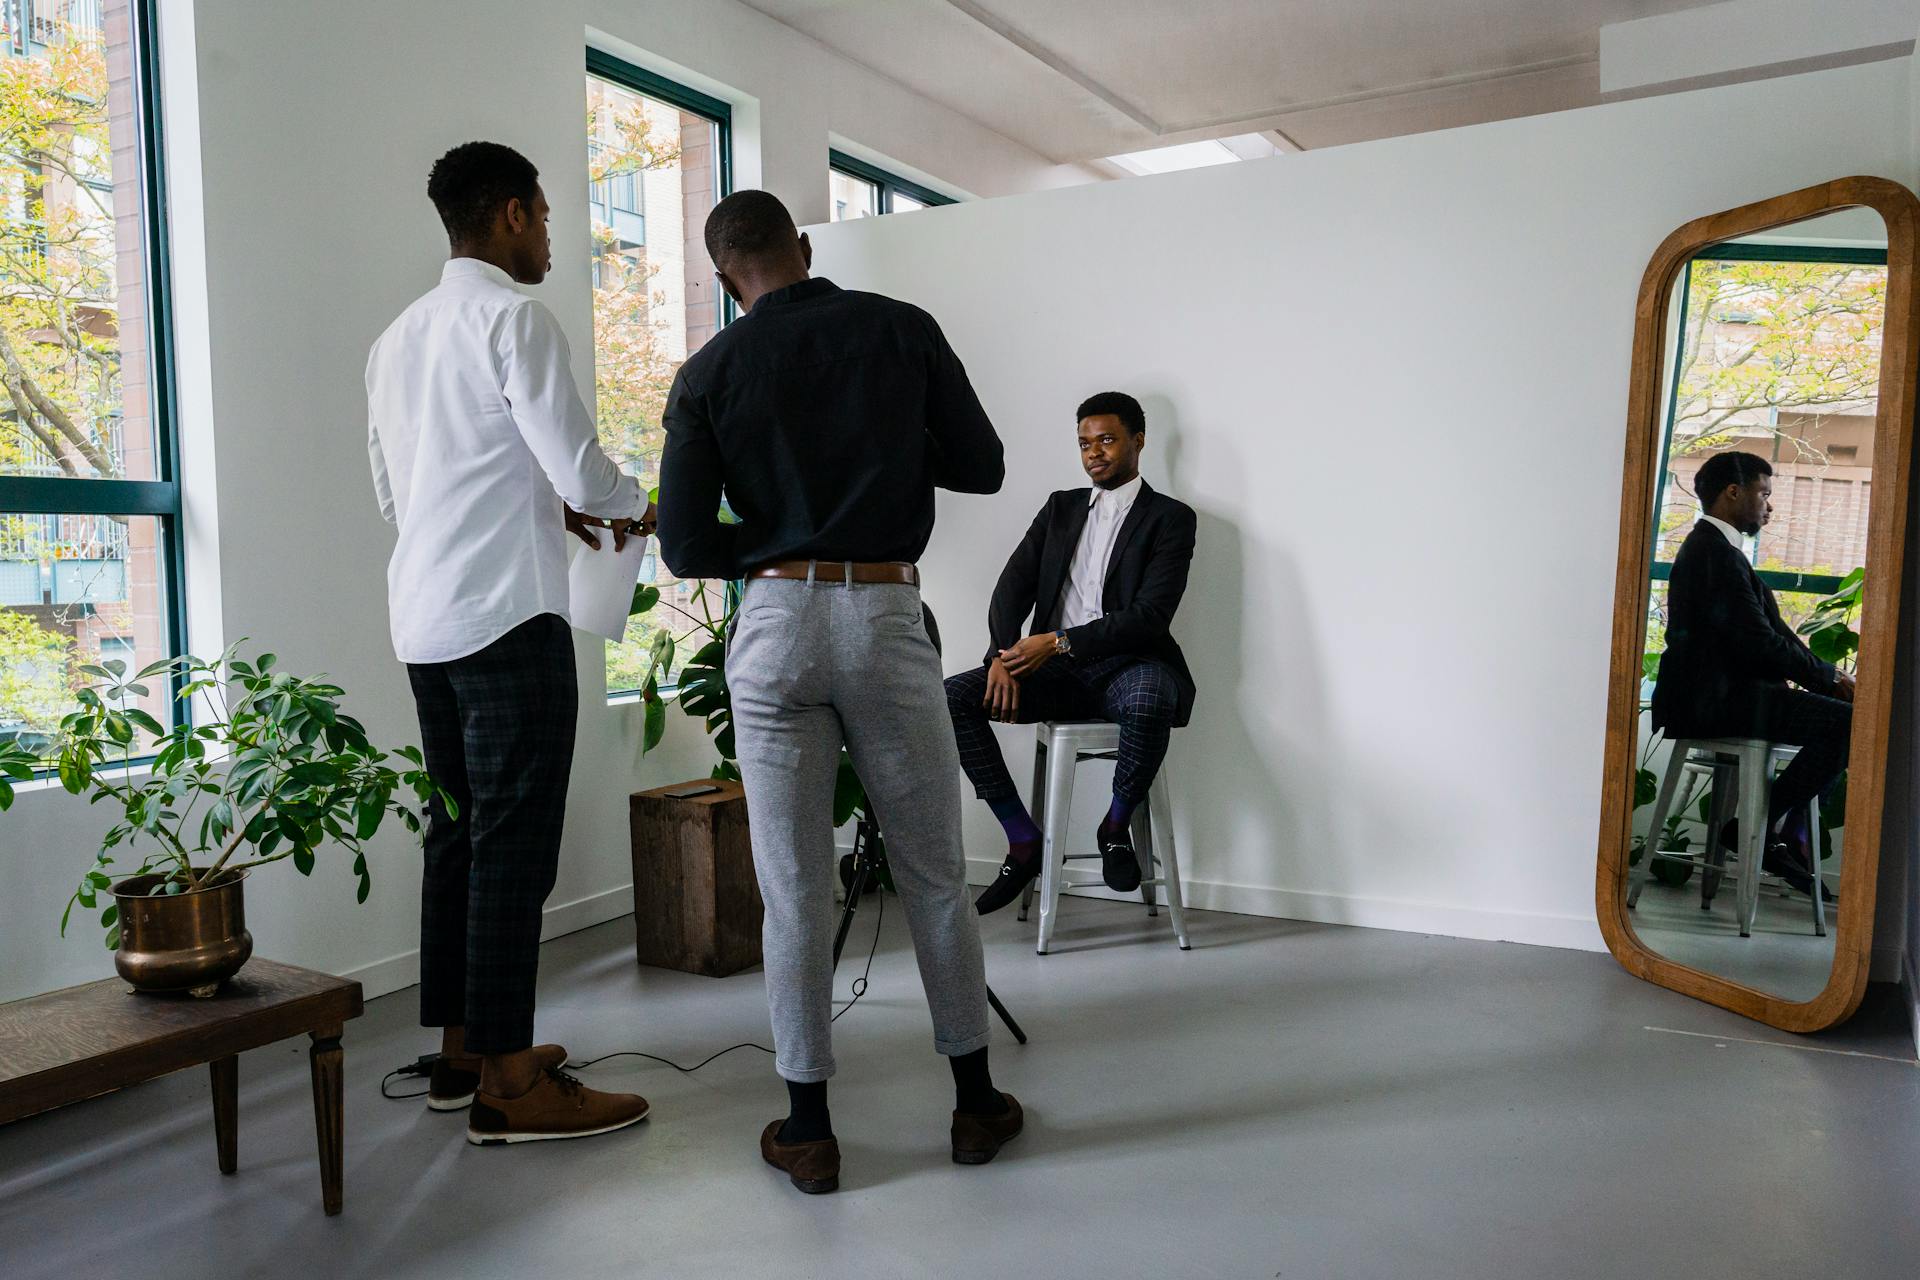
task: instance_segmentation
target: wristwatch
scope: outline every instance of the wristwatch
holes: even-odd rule
[[[1071,643],[1064,629],[1054,631],[1055,651],[1058,656],[1071,656]]]

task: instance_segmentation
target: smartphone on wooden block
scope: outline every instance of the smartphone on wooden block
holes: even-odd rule
[[[664,795],[668,798],[690,798],[718,792],[720,788],[716,785],[709,783],[701,783],[666,791]]]

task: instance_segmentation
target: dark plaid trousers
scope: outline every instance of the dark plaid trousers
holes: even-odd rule
[[[451,820],[437,799],[429,808],[425,840],[421,932],[421,1023],[429,1027],[464,1026],[468,1051],[483,1054],[516,1052],[531,1047],[542,908],[555,882],[576,729],[578,690],[570,626],[550,613],[525,622],[477,653],[447,663],[409,665],[427,770],[459,805],[458,820]]]
[[[1024,724],[1053,720],[1109,720],[1121,728],[1114,781],[1114,794],[1132,805],[1143,801],[1165,758],[1178,708],[1178,690],[1172,675],[1158,663],[1125,655],[1090,661],[1056,657],[1021,682],[1018,722]],[[985,666],[946,679],[947,700],[963,768],[980,798],[989,801],[1019,796],[993,733],[984,701],[988,684]]]

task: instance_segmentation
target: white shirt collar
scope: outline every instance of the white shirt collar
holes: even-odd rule
[[[1728,540],[1735,549],[1745,553],[1745,536],[1732,524],[1702,512],[1701,520],[1719,530]]]
[[[472,257],[453,257],[444,264],[441,279],[443,283],[459,278],[480,277],[505,288],[514,288],[514,282],[507,272],[492,264]]]
[[[1097,485],[1092,488],[1089,498],[1090,509],[1105,495],[1123,510],[1131,509],[1145,481],[1142,475],[1137,474],[1133,479],[1112,489],[1103,489]]]

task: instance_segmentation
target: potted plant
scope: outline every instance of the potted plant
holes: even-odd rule
[[[210,663],[189,655],[158,661],[130,677],[119,660],[83,667],[71,710],[45,759],[17,746],[0,747],[0,811],[11,806],[15,784],[50,764],[67,792],[114,806],[118,813],[60,920],[63,936],[76,905],[93,912],[108,895],[100,920],[119,975],[138,990],[184,990],[207,996],[244,964],[253,946],[244,921],[243,885],[250,871],[286,859],[308,876],[323,845],[352,852],[360,902],[371,890],[364,844],[393,816],[418,835],[422,820],[409,801],[423,806],[437,794],[453,817],[456,805],[427,775],[419,749],[405,746],[392,754],[372,746],[361,723],[340,711],[341,687],[276,670],[275,654],[242,660],[235,646]],[[171,730],[136,703],[151,696],[150,681],[170,684],[177,710]]]

